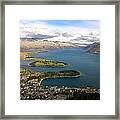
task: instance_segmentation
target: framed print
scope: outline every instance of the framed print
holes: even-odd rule
[[[119,71],[118,67],[119,47],[119,1],[81,1],[55,1],[5,1],[1,3],[2,12],[1,13],[1,86],[1,118],[6,119],[99,119],[119,119],[119,79],[118,73]]]

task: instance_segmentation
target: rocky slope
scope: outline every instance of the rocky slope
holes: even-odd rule
[[[100,43],[94,43],[92,44],[91,44],[86,47],[85,48],[87,52],[100,54]]]

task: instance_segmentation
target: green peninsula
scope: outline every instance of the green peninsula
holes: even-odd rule
[[[51,78],[63,78],[76,77],[80,77],[80,72],[78,71],[72,70],[68,70],[53,72],[34,72],[30,70],[26,69],[22,69],[24,70],[21,70],[21,83],[25,83],[25,82],[33,80],[33,81],[36,80],[34,81],[38,80],[36,81],[41,82],[43,80]]]
[[[31,57],[32,54],[35,54],[35,52],[31,53],[33,52],[22,52],[20,53],[21,57],[20,55],[21,60],[30,60],[34,61],[29,64],[31,67],[64,67],[68,66],[68,64],[64,62],[50,60],[42,59],[44,58],[39,58]]]

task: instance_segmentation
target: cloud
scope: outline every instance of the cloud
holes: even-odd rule
[[[24,29],[24,32],[26,30],[34,32],[34,31],[37,32],[35,31],[42,32],[48,32],[48,33],[52,31],[57,31],[62,33],[63,32],[79,33],[98,32],[100,31],[100,21],[84,20],[78,21],[80,20],[75,21],[74,19],[74,21],[68,20],[42,20],[44,21],[40,20],[21,20],[20,23],[20,28],[21,30]]]

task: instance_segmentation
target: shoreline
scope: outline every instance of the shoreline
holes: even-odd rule
[[[75,76],[70,75],[64,76],[66,75],[59,76],[61,75],[57,76],[57,74],[61,71],[56,72],[42,72],[32,71],[29,67],[27,70],[31,72],[24,72],[27,74],[22,75],[20,72],[20,99],[23,100],[56,100],[85,100],[99,100],[100,98],[100,89],[95,87],[73,87],[57,86],[43,86],[42,83],[43,80],[59,78],[70,78],[79,77],[81,76],[81,72],[77,71],[75,72],[79,72],[79,75],[73,75]],[[32,51],[30,55],[36,54],[37,52],[34,51],[33,53]],[[64,48],[58,48],[61,49],[66,49]],[[50,76],[49,76],[51,73],[53,74]],[[30,57],[32,56],[28,56],[26,57]],[[39,58],[35,58],[33,59],[37,59]],[[50,66],[51,68],[53,67],[51,66]],[[25,69],[23,68],[22,68],[23,70]],[[48,75],[46,75],[47,73]]]
[[[69,65],[69,64],[62,61],[58,61],[50,60],[42,58],[40,58],[32,57],[33,54],[41,53],[45,52],[42,50],[41,51],[31,52],[20,52],[20,60],[27,61],[28,60],[32,60],[32,62],[28,64],[32,67],[65,67]],[[49,51],[44,51],[47,52]]]
[[[41,73],[37,72],[33,72],[30,70],[23,69],[24,73],[23,71],[24,76],[23,77],[21,73],[20,86],[20,99],[23,100],[100,100],[100,90],[99,88],[86,86],[87,87],[75,87],[59,86],[55,86],[57,85],[51,86],[45,86],[41,84],[43,80],[50,79],[48,78],[41,78],[40,80],[39,75],[42,74],[43,74],[43,72]],[[75,76],[66,76],[69,77],[78,77],[81,75],[77,75]],[[63,70],[62,73],[64,72]],[[28,78],[31,77],[30,79]],[[63,77],[65,77],[64,75]],[[56,76],[55,78],[57,78]]]
[[[62,78],[74,78],[82,76],[81,75],[81,73],[79,71],[69,70],[54,72],[35,72],[31,70],[27,69],[23,69],[23,71],[22,69],[20,73],[21,79],[20,80],[24,82],[31,81],[29,80],[34,80],[34,79],[38,81],[36,82],[43,82],[41,81],[49,79]]]
[[[79,45],[75,43],[65,42],[64,42],[56,41],[58,42],[54,41],[41,41],[37,40],[33,41],[30,41],[26,39],[27,40],[21,40],[21,51],[27,51],[36,49],[37,50],[43,50],[47,51],[57,49],[72,48],[84,48],[89,52],[90,50],[90,53],[94,52],[92,53],[99,52],[100,54],[100,44],[99,42],[95,42],[87,44],[83,44],[83,45],[81,44]],[[92,47],[94,48],[91,48]]]

